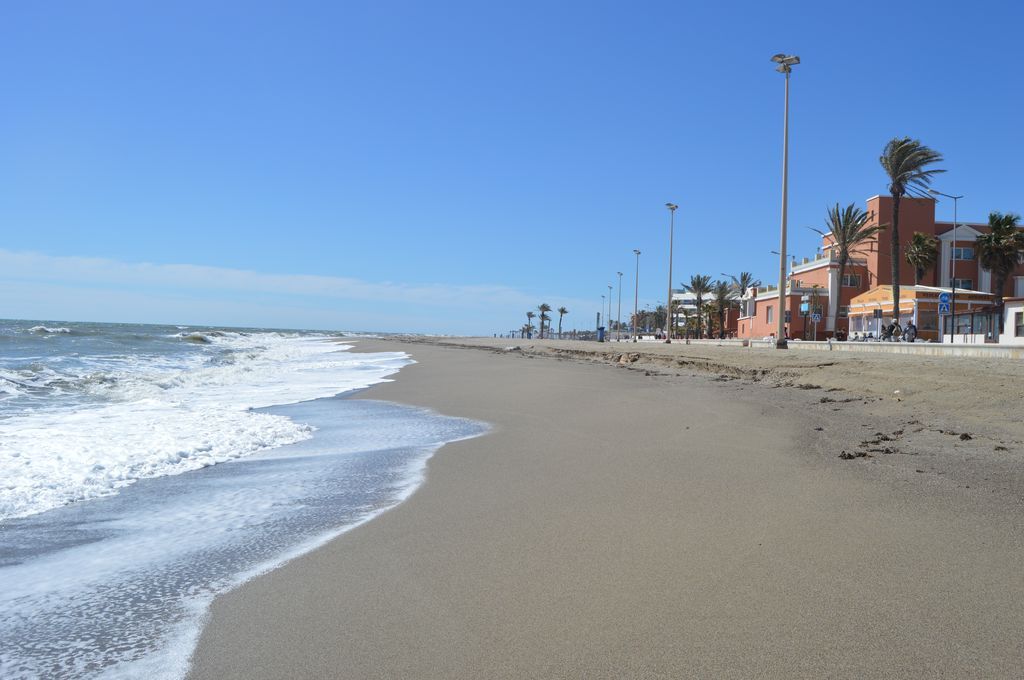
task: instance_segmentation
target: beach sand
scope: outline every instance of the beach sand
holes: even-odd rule
[[[527,351],[501,352],[510,341],[400,343],[361,340],[359,350],[401,349],[420,363],[402,369],[395,382],[379,385],[353,397],[396,401],[491,423],[489,435],[444,446],[431,460],[424,486],[405,503],[323,547],[216,599],[194,656],[193,678],[772,678],[1018,677],[1024,665],[1024,514],[1022,510],[1020,412],[989,414],[973,407],[939,414],[915,386],[894,397],[886,380],[901,381],[897,364],[870,356],[846,367],[861,378],[843,378],[833,355],[798,353],[744,359],[728,348],[653,348],[619,366],[615,348],[521,343]],[[844,450],[867,454],[848,461],[837,457]]]

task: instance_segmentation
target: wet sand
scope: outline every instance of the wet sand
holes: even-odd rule
[[[636,371],[584,355],[512,352],[372,341],[359,349],[404,349],[420,363],[403,369],[395,381],[355,395],[416,405],[492,423],[490,435],[445,446],[430,462],[426,484],[407,502],[331,543],[216,600],[194,657],[194,678],[346,678],[1015,677],[1024,665],[1020,634],[1024,627],[1024,510],[1019,498],[1020,445],[1014,423],[972,421],[971,439],[962,441],[907,402],[833,386],[793,382],[806,366],[776,379],[641,358],[627,363]],[[840,450],[866,453],[849,461],[837,458]]]

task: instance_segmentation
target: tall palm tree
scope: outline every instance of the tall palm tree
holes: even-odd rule
[[[736,288],[733,284],[720,280],[716,280],[712,286],[711,292],[719,323],[719,338],[724,338],[725,332],[724,324],[726,311],[737,296]]]
[[[562,337],[562,320],[564,316],[570,312],[565,306],[560,306],[557,311],[559,315],[558,330],[558,336],[560,340]]]
[[[812,227],[811,229],[824,236],[830,236],[833,240],[833,251],[838,263],[838,273],[841,293],[842,283],[851,255],[856,253],[861,245],[876,237],[877,233],[885,229],[884,225],[868,225],[874,216],[865,212],[852,203],[842,209],[838,204],[828,209],[826,221],[827,232]],[[829,301],[832,331],[838,331],[839,293],[837,299]]]
[[[905,137],[891,139],[884,148],[879,160],[890,181],[889,191],[892,197],[891,242],[891,268],[894,317],[898,317],[900,294],[899,274],[900,268],[899,210],[902,197],[908,193],[927,198],[927,191],[933,176],[945,170],[927,167],[944,159],[941,154],[915,140]]]
[[[1021,252],[1024,248],[1024,232],[1019,228],[1020,216],[1012,213],[1004,214],[992,211],[989,216],[990,232],[977,237],[976,244],[980,263],[992,272],[995,288],[995,304],[1001,304],[1003,289],[1006,279],[1021,261]]]
[[[537,315],[531,310],[526,312],[527,322],[527,334],[529,334],[533,327],[532,322],[533,318]]]
[[[682,284],[684,289],[696,295],[696,304],[698,312],[697,319],[697,337],[700,338],[702,334],[702,317],[701,313],[704,296],[708,295],[712,293],[711,278],[709,275],[692,275],[689,284]]]
[[[552,309],[550,305],[546,303],[542,303],[537,308],[540,313],[540,325],[539,338],[543,339],[544,335],[545,323],[550,317],[546,314]]]
[[[939,240],[934,236],[920,232],[914,232],[905,254],[906,261],[915,269],[915,285],[920,285],[926,271],[934,266],[938,258]]]

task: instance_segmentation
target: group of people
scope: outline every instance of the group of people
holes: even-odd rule
[[[918,335],[918,330],[913,321],[909,321],[905,329],[901,327],[897,319],[892,319],[889,324],[883,326],[880,330],[880,334],[877,339],[873,333],[868,333],[862,334],[856,331],[851,338],[851,341],[874,341],[876,340],[886,342],[915,342]]]

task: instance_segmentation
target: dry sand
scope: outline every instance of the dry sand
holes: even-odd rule
[[[427,483],[407,502],[331,543],[216,600],[194,658],[193,678],[772,678],[1020,677],[1024,662],[1024,520],[1020,405],[1021,368],[1005,360],[990,368],[966,359],[937,376],[919,374],[929,362],[918,358],[762,352],[718,347],[629,347],[623,366],[611,365],[626,348],[588,343],[521,343],[526,351],[500,352],[510,341],[458,341],[461,346],[360,342],[360,349],[404,349],[420,362],[401,370],[398,379],[355,396],[427,406],[443,413],[488,421],[495,429],[485,437],[447,445],[430,461]],[[945,384],[951,394],[1012,405],[1012,413],[949,403],[927,391]],[[974,371],[1011,385],[979,393]],[[909,378],[904,397],[890,392]],[[839,460],[841,450],[868,455]]]

